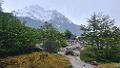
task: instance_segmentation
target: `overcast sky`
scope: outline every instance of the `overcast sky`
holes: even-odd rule
[[[104,14],[108,14],[112,19],[115,19],[116,23],[116,25],[120,26],[120,0],[3,0],[5,1],[2,7],[3,7],[4,11],[9,12],[13,10],[21,9],[28,6],[32,5],[36,5],[36,4],[41,6],[42,7],[46,9],[50,9],[54,10],[53,9],[58,11],[65,15],[67,17],[72,21],[77,24],[86,24],[87,21],[87,17],[88,19],[95,11],[96,13],[103,12]]]

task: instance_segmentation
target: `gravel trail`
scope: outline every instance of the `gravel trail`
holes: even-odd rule
[[[57,54],[60,54],[66,56],[69,60],[72,66],[72,68],[96,68],[96,67],[90,64],[85,62],[80,59],[80,51],[81,50],[77,49],[75,51],[76,46],[77,48],[81,46],[77,44],[79,43],[75,44],[71,46],[71,45],[64,48]],[[79,54],[78,56],[65,55],[65,51],[66,52],[68,48],[72,49],[72,51],[77,53],[78,54]]]
[[[71,56],[66,56],[70,61],[73,67],[71,68],[95,68],[93,65],[86,63],[82,61],[81,61],[79,57]]]

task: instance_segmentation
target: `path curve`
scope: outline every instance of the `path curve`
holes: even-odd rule
[[[79,57],[70,56],[66,56],[69,60],[73,67],[71,68],[95,68],[93,65],[86,63],[82,61],[81,61]]]
[[[60,50],[62,51],[58,52],[58,54],[60,54],[66,56],[69,60],[72,66],[72,68],[94,68],[96,67],[90,64],[86,63],[80,59],[80,51],[81,50],[77,49],[75,51],[76,46],[78,48],[78,44],[76,45],[68,46]],[[67,48],[74,49],[71,51],[79,53],[79,56],[77,56],[65,55],[65,53],[67,49]],[[79,46],[80,48],[80,45]]]

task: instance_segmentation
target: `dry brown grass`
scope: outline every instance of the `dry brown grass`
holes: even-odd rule
[[[1,67],[0,68],[2,67],[3,68],[71,68],[71,66],[68,60],[64,56],[56,55],[52,54],[44,53],[43,54],[38,52],[35,52],[35,53],[23,55],[20,56],[10,57],[3,59],[0,60],[0,65]]]
[[[119,66],[120,66],[120,64],[118,63],[109,63],[107,64],[102,64],[97,67],[98,68],[120,68],[120,67],[116,67]]]

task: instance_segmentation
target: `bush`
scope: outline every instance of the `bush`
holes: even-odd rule
[[[103,63],[116,62],[120,62],[120,56],[119,51],[119,47],[115,49],[111,48],[112,49],[108,49],[104,48],[103,50],[96,50],[95,48],[90,46],[86,46],[84,50],[81,51],[81,53],[80,58],[85,61],[88,62],[94,61],[94,60],[98,62]]]
[[[92,52],[91,51],[83,50],[80,52],[80,56],[81,60],[85,61],[86,62],[90,62],[96,60],[92,54]]]

